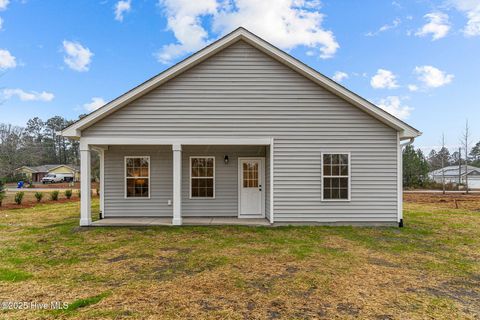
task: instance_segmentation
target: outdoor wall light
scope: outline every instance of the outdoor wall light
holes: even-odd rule
[[[229,160],[229,159],[228,155],[225,155],[224,158],[224,163],[227,164],[228,164]]]

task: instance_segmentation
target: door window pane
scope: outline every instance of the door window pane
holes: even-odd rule
[[[255,161],[245,161],[242,166],[243,176],[242,178],[243,182],[243,187],[246,188],[258,188],[259,184],[258,177],[258,169],[259,163]]]

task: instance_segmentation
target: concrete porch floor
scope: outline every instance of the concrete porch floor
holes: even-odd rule
[[[168,217],[110,217],[92,222],[91,226],[96,227],[106,227],[129,226],[172,226],[172,218]],[[183,217],[183,225],[193,225],[197,226],[214,225],[233,225],[256,226],[271,226],[270,222],[263,218],[241,218],[241,219],[234,217]]]

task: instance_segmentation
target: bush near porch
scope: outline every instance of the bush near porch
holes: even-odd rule
[[[79,202],[37,205],[31,209],[0,210],[0,295],[3,301],[66,302],[70,305],[66,310],[0,310],[0,318],[31,319],[35,318],[50,319],[60,318],[79,319],[159,318],[232,319],[256,318],[265,319],[341,318],[388,319],[474,319],[480,316],[480,213],[475,209],[452,209],[451,204],[408,201],[405,205],[405,228],[327,227],[161,227],[139,228],[78,228]],[[99,200],[93,199],[93,217],[97,216]]]

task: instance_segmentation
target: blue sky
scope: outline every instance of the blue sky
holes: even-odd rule
[[[396,1],[363,0],[359,1],[278,0],[267,1],[249,0],[162,0],[82,1],[0,0],[0,96],[0,122],[22,125],[30,118],[37,116],[45,119],[56,114],[72,119],[113,99],[207,44],[241,25],[256,33],[327,76],[334,77],[348,88],[400,117],[423,132],[416,145],[426,149],[439,145],[442,133],[445,133],[447,145],[452,148],[457,146],[467,117],[470,122],[472,141],[480,141],[480,88],[478,79],[480,72],[480,0]]]

